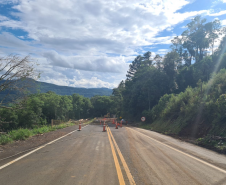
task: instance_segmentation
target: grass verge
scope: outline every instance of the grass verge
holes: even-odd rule
[[[40,127],[32,129],[30,129],[24,128],[26,129],[21,128],[16,130],[13,130],[4,135],[0,135],[0,145],[4,145],[5,144],[10,143],[16,140],[24,140],[32,136],[39,134],[41,134],[53,131],[64,128],[75,125],[75,123],[70,123],[66,122],[68,123],[64,123],[57,125],[56,125],[53,127],[45,125],[45,126]],[[88,124],[95,120],[93,118],[85,123],[82,124]]]

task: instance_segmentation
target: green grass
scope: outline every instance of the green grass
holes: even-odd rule
[[[33,134],[36,135],[37,134],[41,134],[51,131],[51,127],[49,126],[43,126],[43,127],[32,129]]]
[[[0,144],[5,145],[3,144],[11,143],[13,141],[12,138],[11,138],[7,135],[1,135],[0,138]]]
[[[10,143],[16,140],[24,140],[32,136],[39,134],[47,133],[48,132],[53,131],[75,125],[75,123],[64,123],[57,125],[53,126],[53,129],[51,126],[47,126],[47,125],[41,127],[30,129],[25,129],[21,128],[16,130],[13,130],[4,135],[0,135],[0,145],[4,145],[5,144]],[[88,124],[90,123],[95,119],[92,119],[83,124]]]
[[[29,137],[33,135],[32,130],[26,129],[19,129],[17,130],[13,130],[8,133],[8,136],[12,138],[12,140],[24,140]]]

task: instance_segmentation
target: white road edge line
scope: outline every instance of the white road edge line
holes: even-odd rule
[[[11,162],[4,164],[6,165],[0,166],[0,170],[14,163],[27,156],[45,147],[48,145],[49,145],[57,141],[58,140],[59,140],[65,137],[74,132],[78,131],[79,130],[75,130],[65,135],[50,142],[37,148],[38,149],[33,150],[30,152],[14,160],[10,161]],[[81,128],[86,128],[84,127],[89,126],[87,125]]]
[[[146,135],[146,134],[140,132],[135,129],[134,129],[127,127],[127,128],[135,131],[145,136],[150,139],[163,145],[178,152],[198,161],[217,170],[221,171],[221,172],[226,174],[226,170],[223,169],[209,163],[205,161],[191,155],[181,151],[168,145],[161,142],[151,137]]]

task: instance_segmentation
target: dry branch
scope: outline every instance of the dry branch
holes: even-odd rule
[[[4,97],[1,97],[0,103],[0,107],[3,108],[11,108],[6,105],[9,103],[15,103],[20,104],[19,100],[25,96],[28,89],[32,87],[34,85],[34,81],[38,79],[39,77],[39,72],[35,70],[35,66],[37,65],[29,56],[23,57],[23,58],[16,55],[11,55],[9,56],[0,58],[0,94],[2,95],[4,94]],[[6,103],[4,102],[9,96],[11,101]],[[6,93],[3,93],[4,90]]]

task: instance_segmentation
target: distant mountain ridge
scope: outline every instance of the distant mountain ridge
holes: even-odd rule
[[[75,93],[80,94],[78,95],[83,95],[84,97],[88,97],[90,98],[96,95],[105,96],[110,96],[112,93],[112,89],[104,88],[86,88],[74,87],[64,86],[60,86],[53,84],[44,82],[40,82],[36,81],[35,83],[37,84],[37,88],[41,90],[40,91],[41,93],[45,93],[49,91],[52,91],[59,95],[71,95]]]
[[[112,89],[104,88],[82,88],[76,87],[60,86],[53,84],[44,82],[34,81],[33,80],[24,83],[31,83],[31,88],[28,89],[28,90],[31,94],[40,93],[45,93],[49,91],[55,92],[56,94],[61,95],[71,95],[75,93],[83,96],[86,97],[90,98],[96,95],[103,96],[110,96],[112,93]],[[12,91],[6,90],[0,92],[0,101],[4,100],[3,101],[4,103],[11,102],[11,100],[19,93],[16,91]],[[5,82],[4,80],[1,80],[0,83],[1,84]],[[10,91],[10,95],[5,98],[5,97]]]

